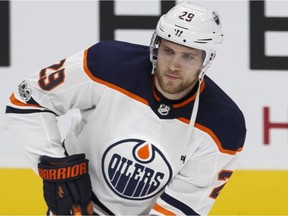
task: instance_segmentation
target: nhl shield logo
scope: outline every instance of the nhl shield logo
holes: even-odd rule
[[[168,184],[172,176],[172,170],[170,165],[160,150],[153,144],[143,140],[135,139],[125,139],[110,145],[103,154],[102,163],[102,171],[105,181],[113,192],[122,198],[134,200],[142,200],[150,198],[154,196],[162,190],[164,186]]]
[[[158,111],[161,115],[165,116],[168,115],[170,110],[170,106],[164,104],[160,104],[159,109],[158,107]]]

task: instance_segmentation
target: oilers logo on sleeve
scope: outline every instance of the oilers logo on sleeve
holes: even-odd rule
[[[171,180],[172,170],[167,160],[158,148],[152,143],[146,142],[145,140],[135,139],[126,139],[113,144],[105,151],[102,160],[102,171],[106,182],[114,193],[123,198],[134,200],[141,200],[153,197],[162,190],[165,185]]]

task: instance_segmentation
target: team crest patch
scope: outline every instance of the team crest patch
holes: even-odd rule
[[[24,101],[26,102],[30,100],[31,98],[32,91],[31,90],[29,87],[29,86],[26,80],[22,81],[18,86],[18,90],[19,94]]]
[[[113,144],[107,148],[103,155],[102,162],[102,170],[105,181],[113,192],[122,198],[134,200],[142,200],[150,198],[154,196],[162,190],[165,185],[171,180],[172,174],[172,170],[170,165],[161,151],[153,144],[143,140],[135,139],[125,139]]]

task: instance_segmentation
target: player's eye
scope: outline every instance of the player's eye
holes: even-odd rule
[[[194,58],[195,57],[191,54],[186,53],[188,54],[183,54],[182,57],[183,59],[189,61],[189,60],[193,60]]]
[[[173,50],[172,50],[168,48],[164,48],[163,50],[165,54],[170,55],[172,55],[174,53]]]

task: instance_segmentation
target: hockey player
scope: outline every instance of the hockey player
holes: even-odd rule
[[[44,197],[51,213],[56,215],[79,214],[141,215],[207,215],[216,198],[235,168],[237,159],[244,143],[246,131],[243,114],[234,102],[205,73],[215,56],[216,49],[222,42],[223,37],[220,20],[217,13],[203,7],[184,2],[177,5],[159,19],[150,47],[116,41],[106,41],[100,42],[83,51],[45,68],[20,84],[12,95],[6,109],[7,117],[35,170],[43,180]],[[78,109],[81,116],[73,120],[71,128],[63,142],[57,126],[57,118],[72,109]]]

